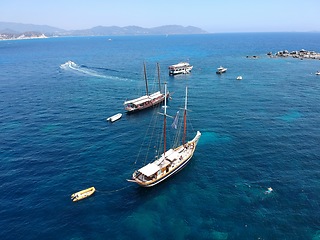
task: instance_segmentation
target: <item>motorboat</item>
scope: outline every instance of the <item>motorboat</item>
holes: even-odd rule
[[[187,62],[180,62],[180,63],[169,66],[169,75],[185,74],[189,74],[193,68],[194,67]]]
[[[227,70],[227,68],[225,68],[221,66],[218,68],[217,69],[216,73],[219,74],[225,73]]]

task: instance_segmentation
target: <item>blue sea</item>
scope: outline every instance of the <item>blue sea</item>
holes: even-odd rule
[[[320,33],[239,33],[235,34],[222,34],[167,36],[70,37],[11,41],[0,41],[0,190],[0,239],[7,239],[271,239],[320,239],[320,77],[314,74],[320,69],[320,60],[267,57],[266,53],[284,50],[292,51],[303,49],[320,52]],[[136,169],[142,167],[144,159],[137,159],[139,152],[144,151],[143,144],[150,119],[162,109],[158,107],[135,114],[126,115],[122,104],[127,99],[138,97],[144,91],[143,62],[147,63],[147,73],[151,89],[156,79],[156,63],[160,63],[162,83],[166,82],[172,95],[167,112],[173,116],[184,103],[185,87],[188,86],[189,120],[192,125],[188,132],[188,138],[192,139],[198,129],[202,135],[192,160],[187,167],[171,178],[152,188],[142,188],[126,181]],[[169,77],[167,66],[186,60],[194,66],[192,74]],[[70,194],[92,186],[98,191],[91,197],[75,203],[70,200]],[[119,112],[124,114],[120,120],[111,124],[105,119]],[[214,71],[221,66],[228,68],[226,74],[218,75]],[[174,130],[169,125],[167,135],[172,135]],[[243,81],[235,80],[241,74]],[[247,57],[257,55],[257,60]],[[270,186],[274,191],[266,192]],[[152,161],[152,152],[148,161]]]

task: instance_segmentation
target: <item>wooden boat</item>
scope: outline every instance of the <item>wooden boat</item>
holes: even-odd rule
[[[74,202],[81,200],[90,196],[95,192],[95,188],[93,187],[89,187],[91,188],[88,188],[84,190],[77,192],[71,195],[71,200]]]
[[[122,117],[122,114],[120,113],[118,113],[106,119],[107,121],[114,122],[118,120]]]
[[[159,91],[155,92],[156,93],[149,94],[148,83],[145,63],[144,65],[144,78],[146,86],[146,95],[140,97],[135,99],[125,101],[124,103],[125,109],[128,113],[130,113],[142,110],[159,104],[163,102],[165,98],[169,98],[169,93],[165,94],[161,93],[160,80],[160,68],[158,63],[157,65],[158,77]]]
[[[225,73],[227,70],[227,68],[225,68],[221,66],[218,68],[217,69],[216,73],[219,74]]]
[[[183,132],[182,145],[166,150],[166,117],[168,116],[166,112],[166,100],[165,100],[163,117],[164,115],[163,138],[163,153],[159,156],[152,162],[135,171],[132,176],[132,179],[127,180],[127,181],[136,183],[143,187],[151,187],[163,181],[176,173],[185,167],[191,159],[195,151],[196,147],[201,135],[201,133],[197,130],[196,136],[191,140],[187,142],[185,141],[186,137],[186,123],[187,101],[187,87],[186,90],[186,95],[184,111],[183,124]],[[177,122],[177,114],[173,123]],[[166,91],[166,83],[165,85],[165,93]]]

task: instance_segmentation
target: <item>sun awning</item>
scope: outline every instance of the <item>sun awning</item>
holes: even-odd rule
[[[189,67],[190,65],[191,64],[184,62],[183,62],[169,66],[170,69],[178,68],[185,67]]]
[[[178,160],[180,158],[181,154],[179,152],[173,151],[175,150],[169,149],[172,150],[167,156],[166,154],[166,158],[170,160],[171,161]]]
[[[129,100],[124,102],[124,105],[132,103],[136,104],[136,103],[141,101],[145,101],[150,97],[146,95],[143,96],[135,99]]]
[[[145,95],[141,97],[135,99],[129,100],[124,102],[124,105],[130,104],[134,104],[137,105],[142,104],[151,100],[153,100],[163,95],[161,94],[160,91],[156,92],[150,95]]]
[[[138,170],[139,172],[148,177],[149,177],[155,173],[160,170],[159,166],[153,163],[149,163],[149,164],[145,166]]]
[[[158,92],[156,92],[150,95],[150,98],[155,99],[161,96],[162,96],[162,92],[161,94],[159,90]]]

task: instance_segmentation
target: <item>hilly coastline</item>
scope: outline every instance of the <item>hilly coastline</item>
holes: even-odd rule
[[[112,26],[97,26],[89,29],[77,30],[66,30],[46,25],[23,24],[19,23],[0,22],[0,40],[16,39],[33,38],[57,37],[62,36],[124,36],[129,35],[164,35],[171,34],[169,35],[188,34],[204,34],[209,33],[204,30],[200,28],[192,26],[170,25],[163,26],[151,28],[145,28],[137,26],[128,26],[124,27]]]

